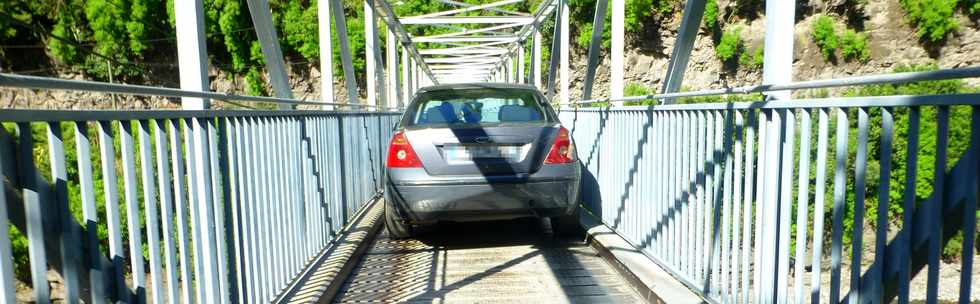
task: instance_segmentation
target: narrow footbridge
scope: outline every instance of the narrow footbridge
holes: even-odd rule
[[[759,85],[679,92],[705,5],[703,0],[687,0],[661,94],[623,97],[623,1],[598,1],[587,66],[569,66],[569,9],[565,0],[543,0],[528,13],[509,9],[512,0],[476,4],[439,0],[453,9],[417,16],[398,16],[386,0],[365,0],[366,70],[354,71],[342,0],[320,0],[320,36],[337,35],[346,97],[323,95],[321,100],[293,100],[266,0],[248,0],[275,97],[243,96],[209,91],[201,1],[176,0],[181,89],[48,78],[0,73],[0,88],[12,90],[57,90],[177,98],[184,108],[129,111],[0,109],[0,303],[25,302],[248,303],[271,302],[491,302],[846,303],[980,301],[975,267],[980,156],[980,93],[799,98],[795,91],[980,77],[980,67],[793,82],[794,2],[767,2],[764,72]],[[381,221],[386,147],[405,105],[420,87],[455,82],[515,82],[537,86],[553,101],[563,125],[571,131],[582,166],[581,234],[551,235],[547,220],[439,224],[413,240],[387,238]],[[602,53],[601,32],[607,8],[612,10],[611,84],[606,98],[593,98],[593,86]],[[756,101],[681,104],[682,97],[762,93]],[[323,92],[334,92],[330,39],[323,39]],[[571,98],[571,69],[584,71],[581,98]],[[446,34],[416,37],[411,29],[426,26],[450,29]],[[940,259],[959,249],[955,264]]]

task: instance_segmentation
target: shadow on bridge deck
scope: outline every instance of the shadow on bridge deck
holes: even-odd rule
[[[550,239],[543,237],[535,220],[520,220],[470,223],[442,223],[417,239],[399,240],[390,238],[382,231],[344,284],[335,301],[340,302],[384,301],[437,303],[510,302],[514,303],[571,302],[635,303],[641,301],[623,279],[590,247],[581,241],[581,237],[565,237]]]

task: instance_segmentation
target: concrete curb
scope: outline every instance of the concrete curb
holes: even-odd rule
[[[707,303],[707,302],[670,274],[603,223],[583,209],[580,216],[580,222],[586,231],[586,241],[623,277],[646,302],[651,303]]]
[[[370,246],[381,227],[383,222],[380,218],[383,214],[384,206],[384,200],[380,198],[372,202],[338,237],[336,243],[323,251],[307,269],[291,286],[288,292],[274,302],[279,303],[330,303],[339,291],[344,283],[346,278],[353,270],[363,254]]]

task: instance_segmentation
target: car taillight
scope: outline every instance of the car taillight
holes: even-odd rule
[[[389,168],[412,168],[423,167],[418,157],[406,138],[403,131],[399,131],[394,134],[391,140],[388,151],[386,167]]]
[[[576,155],[573,143],[572,142],[568,130],[561,126],[544,163],[547,164],[562,164],[571,163],[576,160]]]

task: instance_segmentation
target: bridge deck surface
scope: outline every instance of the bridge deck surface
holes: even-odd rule
[[[335,299],[336,302],[368,302],[483,303],[548,303],[561,302],[584,303],[636,303],[641,301],[633,290],[592,248],[575,238],[558,238],[550,240],[542,237],[534,220],[517,220],[479,223],[442,223],[415,239],[400,240],[389,238],[383,229],[346,281]]]

